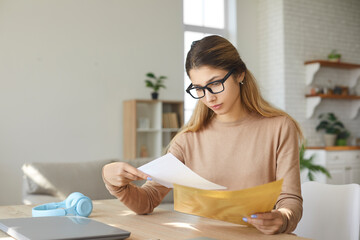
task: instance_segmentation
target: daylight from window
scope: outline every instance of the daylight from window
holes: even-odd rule
[[[200,39],[208,35],[212,35],[214,34],[224,36],[226,37],[226,26],[225,19],[226,13],[225,8],[226,0],[183,0],[183,6],[184,40],[184,61],[186,58],[187,53],[190,49],[192,42]],[[194,99],[188,94],[184,91],[185,92],[184,103],[184,113],[185,123],[189,120],[191,116],[196,104],[198,100]],[[184,74],[184,90],[189,86],[191,82],[185,71]]]

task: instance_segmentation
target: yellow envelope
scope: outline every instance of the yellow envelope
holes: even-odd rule
[[[280,194],[282,186],[283,179],[269,183],[246,189],[234,191],[212,190],[205,190],[174,184],[174,210],[185,213],[235,223],[237,224],[250,225],[242,220],[243,217],[248,217],[252,214],[260,212],[268,212],[272,210]]]

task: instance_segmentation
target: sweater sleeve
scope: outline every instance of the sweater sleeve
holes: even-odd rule
[[[282,191],[276,203],[276,209],[282,213],[285,223],[280,231],[280,232],[289,233],[295,230],[296,227],[302,216],[302,202],[300,176],[299,155],[299,144],[298,135],[294,123],[288,118],[284,118],[284,121],[281,127],[278,140],[277,153],[277,157],[276,180],[284,179],[283,184]]]
[[[131,183],[125,186],[120,187],[112,185],[105,179],[104,174],[102,174],[103,180],[108,191],[130,209],[139,214],[145,214],[150,213],[160,204],[162,200],[171,189],[161,185],[153,181],[148,181],[140,187],[135,185]],[[184,158],[182,146],[185,140],[181,134],[176,137],[176,139],[169,148],[168,152],[172,153],[174,156],[184,163]]]
[[[133,211],[138,214],[147,214],[153,212],[154,208],[158,206],[166,195],[170,190],[170,189],[157,183],[152,181],[148,181],[140,187],[135,185],[131,183],[125,186],[119,187],[120,186],[115,186],[109,183],[105,178],[103,172],[102,174],[103,180],[107,189],[110,193],[112,195],[119,199],[126,206]]]

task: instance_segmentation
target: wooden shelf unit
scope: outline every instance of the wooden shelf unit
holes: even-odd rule
[[[311,147],[306,147],[306,149],[313,150],[318,150],[335,151],[347,151],[356,150],[360,150],[360,146],[330,146],[326,147],[318,146],[313,146]]]
[[[145,157],[141,153],[141,148],[145,147],[148,153],[147,156],[153,158],[160,157],[163,153],[164,148],[168,145],[172,138],[184,123],[184,105],[182,101],[150,100],[143,100],[136,99],[132,100],[128,100],[123,102],[123,155],[124,159],[133,159],[141,157]],[[163,113],[176,113],[176,118],[179,128],[163,128]],[[146,127],[141,122],[142,120],[146,122]]]
[[[325,94],[317,94],[313,95],[309,94],[307,94],[304,96],[308,98],[313,97],[319,97],[323,99],[338,99],[351,100],[355,100],[360,99],[360,96],[352,95],[341,95],[331,94],[333,95]]]
[[[343,62],[336,62],[324,60],[312,60],[310,61],[305,61],[304,64],[306,65],[316,63],[320,64],[320,66],[325,67],[339,68],[346,69],[353,69],[360,68],[360,64],[347,63]]]
[[[344,69],[349,71],[349,82],[347,85],[350,89],[355,87],[360,76],[360,64],[349,63],[341,62],[335,62],[324,60],[312,60],[310,61],[305,61],[305,82],[307,86],[312,85],[314,81],[316,73],[320,70],[321,67],[329,68]],[[305,95],[306,99],[306,118],[311,118],[313,115],[317,106],[324,100],[328,99],[339,100],[350,100],[349,105],[350,112],[349,113],[349,118],[354,119],[358,115],[358,111],[360,107],[360,96],[350,95],[339,95],[331,94],[333,95],[322,94],[318,94],[312,95],[309,94]]]

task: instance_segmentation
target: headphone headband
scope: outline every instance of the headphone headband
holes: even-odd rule
[[[56,202],[39,205],[33,208],[32,209],[32,217],[55,216],[60,216],[73,215],[78,216],[87,217],[91,214],[93,207],[91,199],[82,194],[78,192],[74,192],[67,197],[67,199],[61,202]]]

